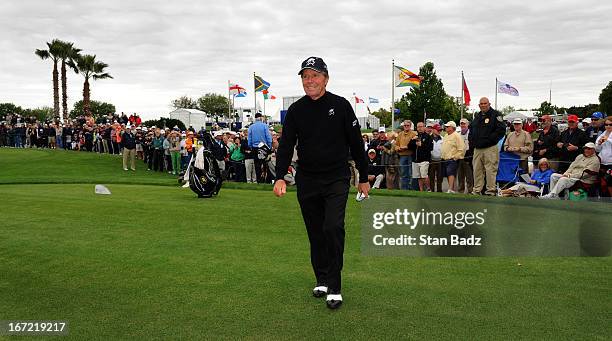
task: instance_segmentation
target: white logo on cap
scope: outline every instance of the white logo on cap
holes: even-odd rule
[[[309,58],[306,62],[306,66],[314,66],[315,64],[316,59],[314,58]]]
[[[334,109],[335,108],[331,108],[330,110],[329,108],[328,115],[329,116],[331,116],[335,114]]]

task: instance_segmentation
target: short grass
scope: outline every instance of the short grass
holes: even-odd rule
[[[610,339],[612,334],[610,312],[612,308],[612,260],[604,258],[422,258],[365,257],[360,254],[359,206],[351,199],[348,206],[344,282],[345,305],[338,312],[327,311],[322,300],[309,296],[313,281],[309,261],[308,243],[293,191],[282,199],[274,198],[268,187],[227,185],[216,199],[197,200],[190,190],[177,187],[174,177],[139,170],[135,173],[122,173],[119,158],[83,153],[0,149],[0,300],[0,319],[69,319],[71,339],[255,339]],[[92,183],[106,183],[113,195],[94,196]]]

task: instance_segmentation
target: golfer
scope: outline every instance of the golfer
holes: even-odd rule
[[[341,282],[345,234],[344,225],[345,210],[348,196],[350,174],[348,161],[349,151],[359,170],[359,192],[367,197],[370,187],[367,176],[367,162],[360,131],[360,126],[351,106],[346,99],[326,91],[329,76],[327,67],[322,58],[310,57],[303,62],[299,72],[306,95],[290,106],[284,121],[280,143],[277,152],[276,179],[274,190],[275,196],[282,197],[286,192],[286,184],[283,178],[287,171],[297,142],[298,164],[296,179],[297,195],[310,243],[311,261],[316,280],[313,296],[320,297],[327,295],[326,302],[328,308],[335,309],[342,305]]]

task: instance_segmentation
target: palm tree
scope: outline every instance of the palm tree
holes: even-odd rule
[[[73,43],[69,42],[60,41],[58,58],[61,60],[61,75],[62,97],[62,114],[64,120],[68,118],[67,97],[67,83],[66,66],[70,67],[75,73],[78,73],[78,69],[76,65],[76,61],[79,55],[80,49],[74,48]]]
[[[90,108],[90,92],[89,79],[97,80],[100,79],[113,78],[111,75],[105,72],[105,68],[108,67],[108,64],[98,61],[96,61],[96,55],[82,55],[77,58],[77,68],[81,74],[85,79],[83,87],[83,108],[86,115],[91,115]]]
[[[59,54],[61,47],[61,42],[55,38],[51,43],[47,42],[47,50],[36,49],[35,54],[44,60],[47,59],[51,59],[53,62],[52,80],[53,84],[53,92],[54,104],[53,108],[54,116],[58,117],[60,112],[59,103],[59,97],[58,74],[57,63],[59,59]]]

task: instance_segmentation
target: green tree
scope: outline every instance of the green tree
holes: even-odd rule
[[[545,101],[543,102],[542,102],[540,106],[537,110],[538,111],[542,114],[540,115],[554,114],[554,112],[556,109],[556,107],[553,107],[550,102]]]
[[[602,90],[599,96],[600,106],[600,110],[606,114],[607,115],[612,115],[612,81],[610,81],[607,86],[603,89]]]
[[[380,124],[386,127],[391,127],[391,112],[382,108],[380,108],[380,109],[371,113],[375,117],[379,118]]]
[[[208,93],[198,99],[197,102],[199,110],[206,112],[207,114],[221,116],[227,116],[228,112],[229,104],[228,98],[222,95],[212,93]]]
[[[22,114],[26,116],[34,116],[41,122],[55,118],[53,108],[46,106],[44,107],[37,108],[31,109],[25,109]]]
[[[90,107],[89,109],[92,116],[96,119],[107,114],[116,112],[116,109],[114,105],[110,103],[95,101],[90,101]],[[70,111],[69,116],[71,118],[75,118],[81,115],[85,114],[84,102],[81,100],[75,103],[73,109]]]
[[[59,41],[59,46],[58,57],[61,62],[61,73],[60,75],[62,91],[62,116],[65,120],[68,116],[67,95],[67,74],[66,76],[67,65],[71,69],[78,74],[78,69],[76,64],[79,54],[81,50],[74,47],[72,42]]]
[[[429,115],[428,118],[441,118],[445,122],[453,120],[453,121],[457,121],[461,119],[461,115],[462,105],[457,101],[460,100],[450,96],[446,96],[444,104],[444,108],[441,114],[435,117]]]
[[[441,118],[445,120],[454,116],[452,114],[444,111],[449,108],[448,96],[445,91],[442,82],[437,76],[432,62],[427,62],[419,69],[419,74],[422,78],[420,86],[416,88],[411,88],[409,92],[403,95],[396,105],[400,111],[399,118],[404,119],[410,119],[415,122],[421,121],[426,114],[428,118]]]
[[[16,106],[15,104],[11,103],[0,103],[0,121],[5,120],[6,116],[6,115],[15,113],[18,114],[22,114],[23,110],[20,106]]]
[[[60,54],[62,45],[60,40],[55,39],[50,43],[48,42],[46,43],[48,48],[46,50],[36,49],[35,54],[39,57],[44,60],[49,59],[53,62],[52,79],[53,91],[53,106],[54,116],[60,116],[59,95],[59,90],[58,71],[57,64],[60,58]]]
[[[183,131],[187,130],[183,122],[177,119],[167,118],[161,117],[160,119],[154,120],[148,120],[143,122],[143,125],[151,127],[151,126],[162,127],[172,128],[176,126],[182,131]]]
[[[79,55],[77,59],[77,67],[79,71],[84,78],[83,93],[83,110],[87,115],[91,115],[90,106],[90,87],[89,80],[91,79],[96,80],[101,79],[114,78],[104,70],[108,67],[108,64],[96,60],[96,55]]]
[[[507,106],[503,108],[502,107],[501,113],[504,115],[508,114],[512,112],[516,111],[515,107],[511,106]]]
[[[187,96],[181,96],[180,98],[173,100],[172,99],[171,106],[175,109],[183,108],[186,109],[198,109],[198,105],[197,101],[196,101],[191,98]]]

